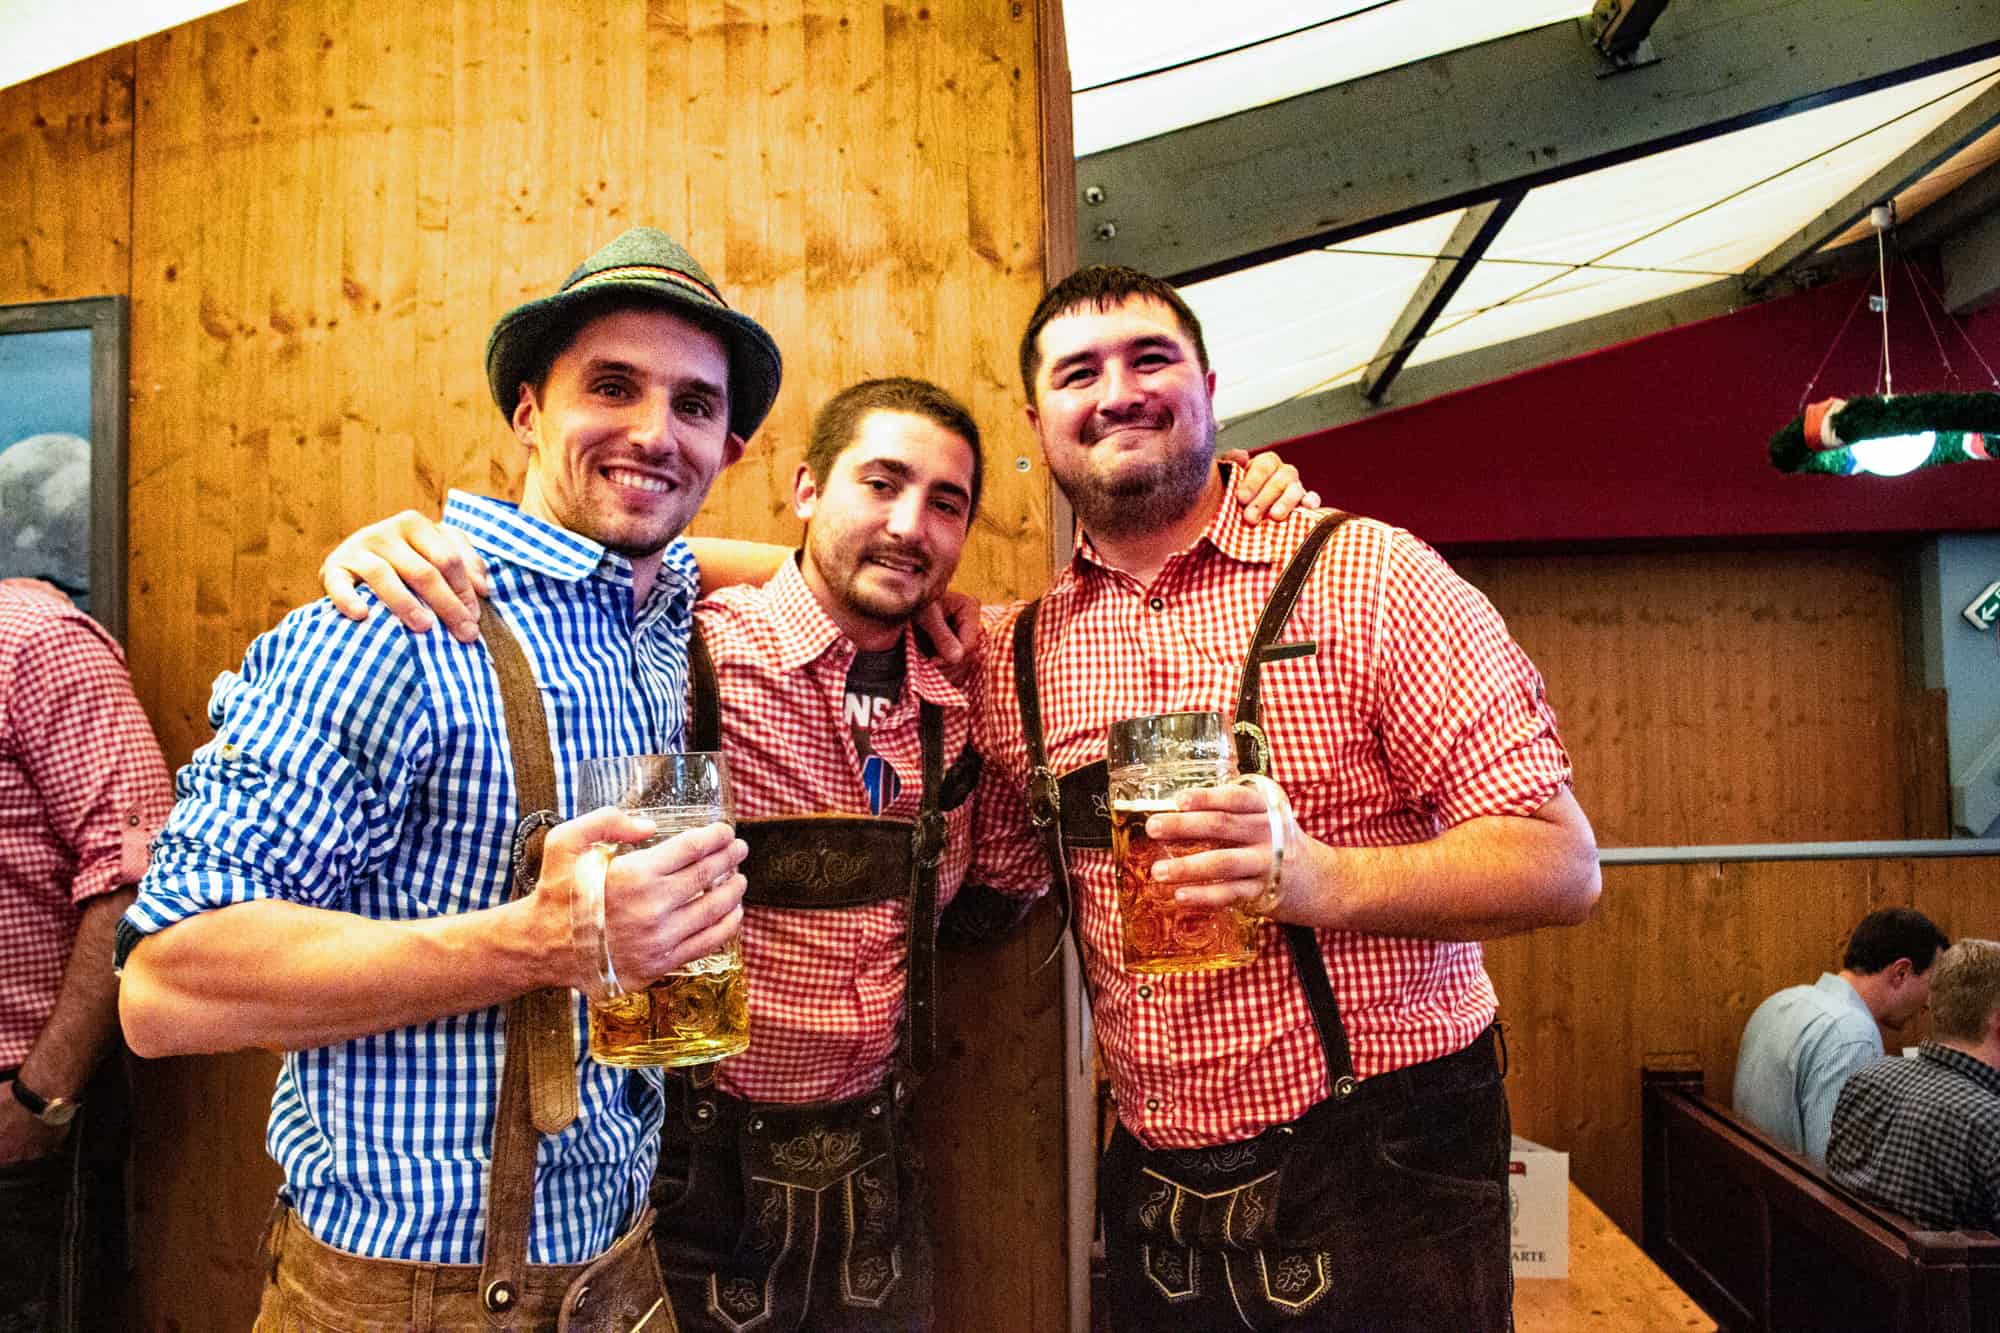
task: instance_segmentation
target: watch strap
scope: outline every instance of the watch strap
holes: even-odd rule
[[[16,1074],[12,1079],[10,1085],[14,1099],[39,1120],[52,1126],[60,1126],[68,1123],[80,1105],[79,1100],[64,1098],[45,1098],[31,1088]]]

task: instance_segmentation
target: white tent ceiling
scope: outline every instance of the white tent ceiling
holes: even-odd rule
[[[1410,367],[1461,355],[1744,275],[1790,237],[2000,84],[2000,57],[1957,67],[1526,190],[1483,252],[1456,277],[1462,284],[1405,357]],[[1454,52],[1554,23],[1578,28],[1592,5],[1572,0],[1326,0],[1314,5],[1247,0],[1226,7],[1186,0],[1154,0],[1143,7],[1107,0],[1070,0],[1066,7],[1078,155],[1086,156],[1415,62],[1433,62],[1446,90]],[[1385,339],[1449,249],[1464,209],[1455,209],[1191,283],[1183,291],[1203,321],[1218,380],[1218,412],[1227,424],[1361,379],[1372,361],[1381,368]],[[2000,131],[1995,129],[1896,196],[1902,221],[2000,159]],[[1835,240],[1844,244],[1871,234],[1865,221]],[[1398,164],[1373,161],[1346,169],[1395,171]]]

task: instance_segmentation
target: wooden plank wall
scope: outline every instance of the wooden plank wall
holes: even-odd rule
[[[1459,558],[1454,566],[1488,595],[1542,671],[1577,773],[1577,793],[1605,847],[1942,837],[1941,827],[1909,828],[1903,803],[1908,764],[1901,743],[1908,725],[1902,628],[1903,547],[1857,544],[1730,550]]]
[[[780,540],[796,535],[784,497],[816,402],[863,375],[906,372],[935,378],[966,398],[990,438],[987,490],[960,582],[994,600],[1034,592],[1045,578],[1046,480],[1021,428],[1012,339],[1043,287],[1037,7],[1029,5],[687,0],[591,7],[508,0],[384,6],[345,0],[255,0],[0,94],[0,156],[11,172],[0,206],[0,301],[124,293],[133,298],[129,645],[136,684],[174,763],[205,739],[208,682],[284,611],[316,594],[315,566],[332,540],[359,523],[408,505],[435,512],[449,486],[513,494],[523,464],[483,386],[483,340],[501,311],[551,289],[581,257],[629,225],[649,222],[682,237],[736,304],[768,323],[787,354],[785,392],[746,459],[718,485],[696,530]],[[1063,1324],[1059,997],[1033,969],[1048,940],[959,966],[942,998],[955,1043],[928,1087],[943,1326],[965,1330]],[[276,1176],[261,1147],[274,1060],[254,1055],[148,1064],[141,1069],[135,1327],[247,1327],[258,1282],[254,1251]]]

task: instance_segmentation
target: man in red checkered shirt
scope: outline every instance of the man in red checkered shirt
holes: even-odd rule
[[[1599,891],[1595,847],[1538,674],[1485,600],[1410,534],[1367,519],[1340,524],[1307,574],[1295,609],[1261,655],[1255,721],[1269,740],[1268,772],[1289,799],[1277,865],[1264,789],[1235,785],[1194,793],[1147,825],[1156,840],[1208,840],[1219,849],[1160,862],[1155,873],[1187,904],[1237,904],[1269,920],[1247,967],[1153,977],[1124,970],[1111,855],[1091,832],[1088,788],[1066,780],[1058,810],[1049,779],[1103,760],[1107,725],[1123,717],[1188,710],[1238,711],[1246,653],[1281,572],[1328,514],[1310,509],[1253,530],[1224,499],[1230,473],[1214,461],[1213,377],[1194,315],[1169,285],[1129,270],[1090,268],[1045,296],[1021,343],[1030,422],[1082,525],[1073,558],[1038,605],[1029,637],[1045,764],[1031,762],[1016,666],[1002,647],[987,651],[977,745],[1007,782],[982,794],[970,882],[1026,896],[1052,874],[1033,817],[1073,838],[1056,856],[1073,893],[1094,1017],[1120,1120],[1099,1172],[1115,1329],[1495,1330],[1512,1326],[1506,1176],[1510,1139],[1491,988],[1477,940],[1585,918]]]
[[[111,970],[113,932],[146,865],[147,843],[172,806],[172,788],[158,743],[133,694],[120,648],[108,633],[60,595],[20,581],[0,583],[0,1247],[0,1328],[79,1328],[77,1277],[99,1266],[78,1250],[59,1263],[58,1242],[75,1247],[94,1233],[81,1214],[85,1199],[75,1185],[83,1130],[112,1108],[86,1105],[93,1072],[114,1042],[116,983]]]

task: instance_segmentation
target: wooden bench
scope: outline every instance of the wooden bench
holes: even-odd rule
[[[1909,1219],[1862,1202],[1835,1185],[1803,1159],[1704,1095],[1701,1071],[1648,1069],[1643,1072],[1643,1246],[1649,1255],[1731,1333],[2000,1333],[2000,1239],[1988,1232],[1936,1232],[1922,1229]]]

